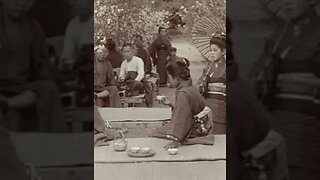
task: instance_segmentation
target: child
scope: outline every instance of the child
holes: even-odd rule
[[[176,102],[174,106],[166,98],[163,102],[163,104],[168,105],[172,107],[172,111],[171,122],[163,129],[157,129],[157,133],[163,134],[169,139],[173,141],[169,144],[164,147],[166,148],[174,148],[178,147],[180,143],[182,143],[191,136],[203,136],[195,132],[196,128],[194,118],[194,116],[201,112],[205,107],[205,101],[204,99],[196,87],[192,86],[192,81],[190,75],[190,71],[187,67],[185,62],[181,60],[169,63],[166,67],[169,75],[169,79],[170,85],[176,89]]]

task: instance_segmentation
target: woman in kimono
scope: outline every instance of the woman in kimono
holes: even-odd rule
[[[104,107],[121,107],[120,97],[119,94],[114,77],[113,68],[110,62],[104,58],[103,59],[102,53],[97,53],[95,56],[95,61],[94,82],[94,89],[95,103],[97,106]]]
[[[170,54],[170,51],[172,46],[169,40],[166,36],[166,31],[164,27],[160,27],[158,33],[159,34],[157,38],[149,47],[150,56],[152,57],[153,61],[157,68],[157,73],[159,74],[160,78],[160,85],[161,87],[165,87],[167,82],[167,74],[166,69],[167,59]]]
[[[201,77],[198,82],[199,87],[200,85],[200,90],[206,99],[207,106],[213,111],[214,120],[214,124],[213,134],[226,134],[225,103],[225,98],[223,94],[225,93],[226,75],[226,61],[225,57],[226,53],[226,38],[224,34],[219,34],[213,36],[210,41],[210,45],[211,53],[210,62],[204,71]]]
[[[208,135],[197,133],[197,128],[195,125],[194,116],[203,111],[205,107],[205,101],[204,99],[196,87],[192,86],[192,81],[190,75],[190,71],[187,67],[186,62],[178,60],[180,61],[173,61],[167,65],[167,70],[169,75],[169,79],[170,85],[176,89],[176,98],[175,105],[171,104],[166,98],[163,102],[163,104],[168,105],[172,107],[172,114],[170,123],[166,126],[160,128],[156,130],[156,133],[164,135],[168,139],[173,141],[164,147],[167,148],[174,148],[178,147],[180,143],[184,143],[188,139]],[[207,131],[210,132],[210,126]]]

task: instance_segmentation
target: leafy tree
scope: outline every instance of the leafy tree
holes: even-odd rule
[[[157,33],[158,26],[163,26],[168,27],[164,19],[170,15],[174,9],[178,10],[186,24],[185,28],[180,30],[188,37],[190,37],[193,23],[198,19],[204,16],[221,18],[225,20],[226,0],[171,0],[169,1],[159,0],[95,0],[95,43],[96,47],[103,47],[101,45],[106,38],[112,38],[120,45],[124,42],[130,40],[134,34],[139,34],[143,36],[147,46],[150,42],[151,43]]]

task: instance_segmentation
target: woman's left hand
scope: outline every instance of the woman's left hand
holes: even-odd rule
[[[175,141],[173,141],[170,143],[163,147],[166,149],[175,148],[177,148],[179,146],[179,142]]]

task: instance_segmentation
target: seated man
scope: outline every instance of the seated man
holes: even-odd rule
[[[120,73],[119,77],[121,82],[122,82],[127,86],[127,90],[128,90],[126,95],[129,97],[138,95],[146,90],[148,92],[150,92],[150,88],[148,84],[149,83],[144,80],[144,64],[142,59],[133,55],[133,47],[130,43],[125,43],[123,46],[123,55],[125,59],[122,63],[121,66]]]
[[[35,105],[36,113],[38,124],[34,128],[44,132],[53,131],[64,131],[65,129],[61,104],[58,95],[58,90],[56,85],[53,81],[49,80],[50,72],[46,42],[44,33],[38,23],[28,16],[27,13],[32,6],[34,1],[24,1],[19,3],[8,0],[3,0],[2,3],[5,8],[3,22],[4,26],[0,26],[1,32],[9,32],[5,34],[1,33],[0,44],[0,95],[3,97],[0,101],[0,113],[6,114],[10,110],[15,110],[20,111],[31,105]]]
[[[120,107],[121,105],[120,98],[117,86],[114,78],[113,69],[111,64],[107,59],[103,58],[103,52],[99,52],[95,54],[95,61],[94,82],[94,92],[96,105],[102,107]]]

